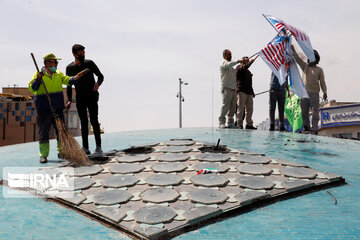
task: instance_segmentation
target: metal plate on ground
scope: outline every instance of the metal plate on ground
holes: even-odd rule
[[[168,162],[170,163],[160,163],[154,164],[151,168],[156,172],[161,172],[165,173],[178,172],[184,171],[187,167],[184,164],[180,163],[172,162]]]
[[[102,192],[95,195],[94,195],[93,199],[95,204],[104,205],[112,205],[122,203],[124,203],[130,200],[133,196],[132,194],[127,191],[123,190],[110,190],[108,191]]]
[[[74,185],[73,186],[69,186],[63,185],[58,187],[57,189],[61,191],[74,191],[88,188],[92,186],[96,182],[91,178],[74,178],[70,180],[72,180]]]
[[[200,161],[217,162],[225,162],[229,160],[230,158],[231,157],[227,154],[219,153],[202,153],[196,156],[196,158]]]
[[[125,163],[121,164],[115,165],[110,168],[109,169],[110,172],[116,174],[121,174],[136,173],[141,172],[145,167],[137,163]]]
[[[183,153],[167,153],[159,155],[158,155],[156,159],[159,161],[172,162],[185,161],[189,159],[190,158],[187,154]]]
[[[166,223],[173,219],[177,215],[173,209],[169,207],[163,206],[148,206],[137,210],[134,214],[134,215],[136,222],[150,224]]]
[[[228,196],[226,194],[219,190],[211,189],[198,189],[191,192],[187,195],[188,197],[191,201],[203,204],[219,204],[225,202],[228,198]]]
[[[147,178],[146,181],[149,185],[160,186],[166,186],[179,185],[183,180],[180,176],[173,174],[156,174]]]
[[[118,222],[122,220],[127,214],[119,208],[117,207],[103,207],[105,208],[100,208],[92,210],[95,213],[106,218],[111,220],[115,222]]]
[[[316,177],[317,175],[317,173],[313,170],[308,168],[294,167],[292,167],[288,166],[280,170],[283,175],[296,178],[307,179],[311,179]]]
[[[137,177],[129,175],[117,175],[115,176],[111,176],[103,180],[103,185],[104,187],[117,188],[132,186],[136,184],[139,180]]]
[[[239,178],[238,177],[237,181],[241,187],[253,189],[257,190],[266,189],[271,189],[275,184],[271,181],[266,178],[262,177],[252,176],[243,176]]]
[[[192,177],[191,180],[195,186],[215,187],[224,186],[230,181],[226,178],[220,175],[214,174],[201,174]]]
[[[255,175],[267,175],[271,174],[272,171],[273,170],[267,167],[262,165],[248,164],[243,164],[236,167],[239,172],[241,173]]]
[[[82,167],[74,168],[74,176],[79,177],[91,175],[95,175],[99,173],[104,170],[98,165],[94,165],[92,166],[86,166]]]
[[[165,153],[167,152],[172,153],[189,152],[193,149],[187,146],[166,146],[168,147],[164,147],[160,150]]]
[[[235,196],[238,200],[241,205],[244,205],[252,203],[271,196],[270,194],[262,192],[256,191],[244,191]]]
[[[144,202],[162,203],[165,202],[172,202],[178,199],[180,196],[179,192],[173,189],[163,188],[152,188],[154,189],[149,189],[140,194],[140,196]]]
[[[171,146],[189,146],[194,144],[194,141],[186,140],[175,140],[171,141],[165,142],[166,145]]]
[[[268,158],[264,156],[260,155],[240,155],[238,157],[240,161],[241,162],[253,164],[266,164],[271,162],[272,161]]]
[[[130,163],[139,162],[143,162],[149,159],[150,159],[150,157],[144,154],[128,154],[123,156],[117,158],[117,160],[121,163]]]

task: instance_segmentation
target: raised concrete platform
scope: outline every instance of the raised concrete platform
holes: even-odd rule
[[[257,203],[281,196],[285,197],[294,192],[306,189],[310,190],[320,186],[345,181],[342,177],[333,173],[317,171],[309,167],[284,160],[267,158],[264,154],[249,153],[231,148],[227,153],[201,153],[199,149],[205,145],[192,140],[178,140],[174,139],[165,143],[142,145],[142,149],[146,149],[147,153],[143,153],[135,147],[131,148],[138,153],[126,153],[130,150],[119,152],[112,156],[108,162],[87,167],[76,168],[74,172],[75,177],[74,182],[77,194],[72,198],[62,198],[60,194],[54,201],[67,206],[97,220],[108,224],[137,238],[154,239],[161,239],[182,233],[184,228],[188,228],[202,222],[221,216],[225,217],[230,212],[247,208],[249,204]],[[197,176],[197,171],[202,167],[209,167],[218,169],[218,173]],[[61,166],[55,169],[61,171]],[[152,151],[147,150],[152,147]]]

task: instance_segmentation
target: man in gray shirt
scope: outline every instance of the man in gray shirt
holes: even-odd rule
[[[227,115],[228,119],[227,123],[227,127],[231,128],[235,127],[234,122],[234,116],[236,109],[237,94],[236,93],[236,75],[235,71],[234,66],[242,62],[243,60],[231,61],[232,57],[231,51],[226,48],[223,52],[223,56],[224,60],[220,64],[220,68],[222,88],[221,87],[222,97],[222,104],[221,111],[219,119],[219,128],[225,128],[225,122],[226,120],[225,115]]]

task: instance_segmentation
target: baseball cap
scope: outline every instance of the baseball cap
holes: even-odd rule
[[[48,53],[45,55],[44,56],[43,58],[44,60],[45,61],[53,59],[57,60],[61,60],[61,58],[57,58],[53,53]]]

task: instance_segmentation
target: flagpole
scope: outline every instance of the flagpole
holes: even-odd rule
[[[250,59],[255,56],[258,55],[258,52],[255,53],[248,58]],[[256,59],[258,56],[255,58]]]
[[[266,91],[265,91],[255,94],[255,96],[263,94],[269,92],[269,90],[268,90]]]
[[[268,21],[268,23],[276,30],[274,31],[279,32],[273,25],[266,17],[262,12],[263,17]]]

